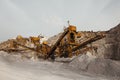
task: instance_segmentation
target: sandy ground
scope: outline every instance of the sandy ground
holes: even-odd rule
[[[98,76],[97,74],[97,76],[85,73],[84,73],[77,71],[76,71],[72,69],[72,71],[68,66],[67,68],[67,64],[58,62],[42,61],[38,61],[24,60],[20,60],[12,56],[8,55],[2,56],[0,54],[0,80],[110,80],[110,78],[102,76]],[[115,78],[114,80],[116,80]]]

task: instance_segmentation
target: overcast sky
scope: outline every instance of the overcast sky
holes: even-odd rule
[[[40,34],[42,34],[46,36],[51,36],[56,34],[62,31],[64,26],[68,25],[67,24],[68,19],[72,25],[76,25],[78,30],[92,30],[96,31],[103,30],[107,30],[115,26],[120,23],[120,0],[0,0],[0,41],[15,37],[20,34],[26,37],[31,36],[36,36]]]

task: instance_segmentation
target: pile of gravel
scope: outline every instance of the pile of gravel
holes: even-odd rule
[[[112,59],[116,60],[120,60],[120,24],[117,25],[117,26],[109,30],[107,35],[106,38],[106,42],[107,48],[106,46],[105,53],[106,55],[105,56]]]
[[[76,70],[82,71],[80,70],[84,71],[94,74],[98,74],[108,76],[115,76],[119,77],[120,75],[120,61],[114,61],[109,59],[99,58],[96,57],[88,54],[83,54],[83,55],[77,58],[70,63],[69,62],[69,66],[73,68],[74,69],[78,69]]]

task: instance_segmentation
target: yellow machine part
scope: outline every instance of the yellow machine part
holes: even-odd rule
[[[31,42],[35,44],[33,45],[39,46],[40,44],[40,38],[38,37],[30,37]]]
[[[71,25],[67,28],[71,31],[75,31],[76,33],[76,26]]]
[[[18,35],[16,39],[21,39],[24,38],[20,35]]]
[[[40,38],[38,37],[30,37],[31,41],[40,41]]]
[[[50,46],[49,46],[46,44],[42,44],[40,49],[42,52],[42,56],[43,54],[44,59],[46,59],[48,55],[48,53],[50,50],[51,49]]]
[[[49,43],[47,41],[43,41],[43,44],[47,45]]]
[[[77,34],[77,38],[80,38],[82,35],[79,31]]]
[[[20,35],[19,34],[16,38],[17,42],[18,42],[25,45],[28,40],[28,38],[25,38]]]

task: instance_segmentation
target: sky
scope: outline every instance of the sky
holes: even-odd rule
[[[80,31],[91,31],[91,30],[95,31],[99,31],[108,30],[113,27],[120,23],[120,0],[0,0],[0,41],[1,41],[16,37],[17,35],[21,35],[24,37],[34,36],[38,36],[40,34],[44,35],[49,37],[57,34],[62,31],[64,26],[67,26],[67,21],[69,20],[71,25],[73,25],[77,26],[77,30]]]

